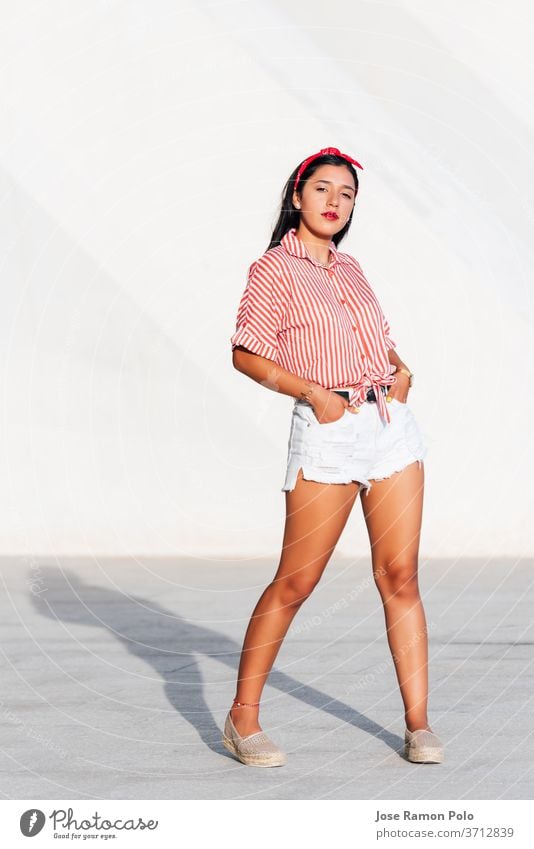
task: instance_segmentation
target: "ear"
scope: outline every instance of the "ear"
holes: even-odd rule
[[[293,192],[292,200],[294,207],[299,210],[301,209],[300,199],[297,193]]]

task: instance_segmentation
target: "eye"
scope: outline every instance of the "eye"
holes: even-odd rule
[[[326,188],[324,187],[317,187],[317,191],[326,191]]]
[[[352,197],[350,194],[346,193],[343,193],[345,194],[343,195],[349,199],[353,198]]]

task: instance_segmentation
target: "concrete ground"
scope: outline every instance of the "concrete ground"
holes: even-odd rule
[[[297,615],[282,647],[263,695],[260,719],[264,730],[289,754],[286,767],[259,770],[239,764],[221,745],[221,729],[235,691],[235,676],[245,628],[257,598],[274,574],[275,560],[210,561],[205,560],[12,558],[0,560],[1,594],[0,793],[8,799],[529,799],[534,794],[532,561],[479,559],[420,561],[420,579],[430,640],[430,724],[446,745],[444,764],[414,765],[402,757],[403,709],[384,630],[383,608],[372,579],[368,557],[350,561],[334,555],[319,586]]]

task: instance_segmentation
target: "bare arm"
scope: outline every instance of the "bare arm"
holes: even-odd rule
[[[410,378],[403,372],[399,372],[399,369],[403,368],[411,371],[407,365],[402,361],[394,349],[390,349],[388,352],[389,362],[396,366],[397,371],[395,372],[396,382],[389,391],[389,395],[398,399],[404,404],[407,400],[408,394],[410,387]]]
[[[238,345],[233,352],[233,364],[236,369],[267,388],[280,393],[297,398],[307,398],[314,409],[318,419],[323,423],[334,421],[341,417],[347,402],[340,396],[325,389],[318,384],[307,381],[295,374],[284,369],[273,361],[255,354]]]
[[[301,392],[307,392],[311,386],[317,386],[308,382],[278,365],[273,361],[253,353],[238,345],[233,351],[233,364],[236,369],[267,388],[297,398],[301,397]]]
[[[393,348],[388,351],[389,362],[395,365],[398,371],[401,368],[406,368],[409,372],[410,370],[408,367],[400,358],[396,351],[397,350]]]

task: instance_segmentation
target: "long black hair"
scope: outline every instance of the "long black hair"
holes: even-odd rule
[[[271,236],[271,240],[267,250],[279,245],[284,235],[292,228],[298,228],[300,220],[300,211],[294,207],[292,200],[296,178],[301,162],[291,174],[282,192],[282,196],[280,214]],[[355,185],[355,198],[358,192],[358,179],[356,171],[352,164],[342,157],[335,154],[323,154],[312,161],[301,174],[297,190],[297,194],[301,196],[303,185],[319,167],[325,164],[340,165],[345,165],[352,174]],[[333,236],[332,240],[337,247],[350,228],[354,207],[351,214],[343,228]]]

